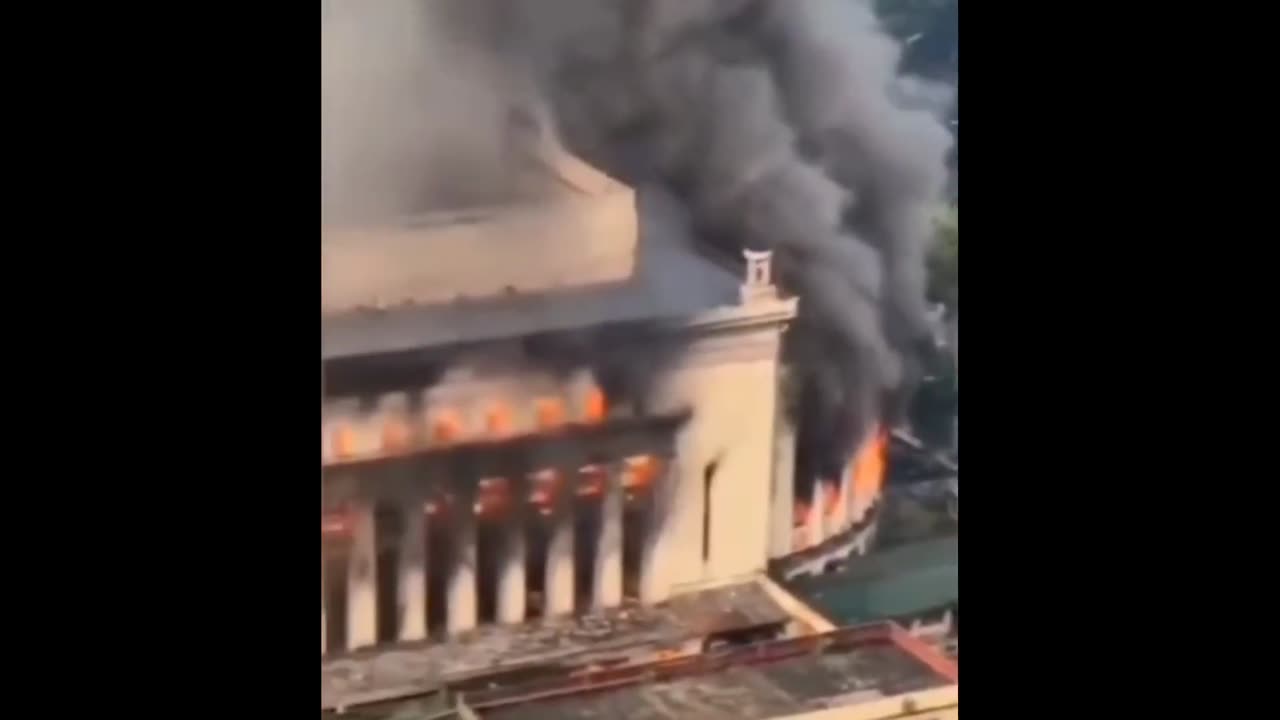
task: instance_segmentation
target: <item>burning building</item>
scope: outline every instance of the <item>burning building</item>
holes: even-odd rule
[[[660,191],[627,187],[547,145],[534,145],[524,171],[544,173],[563,185],[564,197],[525,205],[432,215],[384,228],[326,228],[324,240],[322,455],[323,462],[322,643],[325,650],[421,639],[434,628],[453,635],[485,622],[508,623],[618,605],[626,598],[653,604],[683,587],[758,573],[772,554],[788,553],[792,507],[791,468],[774,455],[790,441],[779,398],[780,346],[798,302],[780,296],[771,280],[769,253],[748,253],[744,271],[699,254],[671,218]],[[510,267],[485,266],[476,259],[508,252]],[[520,237],[520,249],[493,251],[514,238]]]
[[[800,79],[807,65],[856,88],[854,64],[820,28],[825,4],[720,3],[680,13],[658,1],[633,18],[612,4],[440,3],[431,22],[394,14],[413,3],[326,4],[325,47],[347,48],[343,58],[322,61],[323,535],[323,629],[326,648],[358,648],[384,640],[422,638],[433,626],[455,634],[476,625],[616,605],[625,597],[653,603],[684,586],[758,571],[772,558],[786,575],[824,566],[868,542],[885,463],[878,397],[902,373],[894,356],[911,318],[914,199],[929,194],[929,175],[889,154],[864,157],[883,177],[847,166],[866,152],[848,144],[858,113],[809,101]],[[625,145],[647,147],[658,160],[627,186],[562,150],[554,125],[598,165],[627,170]],[[581,93],[565,95],[565,84],[518,77],[501,61],[516,46],[546,72],[559,61],[586,83]],[[864,203],[845,208],[859,236],[841,234],[841,183],[861,187]],[[798,142],[830,157],[829,179],[787,146]],[[376,47],[350,43],[353,20],[378,26]],[[887,47],[870,33],[864,52],[882,66]],[[452,66],[424,56],[436,46],[454,48]],[[787,374],[811,390],[798,411]],[[726,61],[754,47],[759,64]],[[608,74],[613,52],[633,71]],[[434,104],[415,101],[427,80]],[[783,343],[793,320],[802,341]],[[873,316],[883,285],[884,322]],[[792,125],[773,106],[792,107]]]
[[[322,646],[325,651],[423,639],[432,630],[455,635],[485,623],[505,623],[618,606],[627,598],[653,604],[681,589],[750,575],[831,538],[849,537],[875,503],[883,471],[880,438],[873,439],[838,479],[818,484],[814,504],[794,500],[791,424],[780,399],[781,343],[798,301],[780,296],[771,279],[769,253],[747,253],[740,268],[699,253],[682,233],[662,192],[648,188],[636,192],[548,145],[536,145],[524,170],[556,177],[568,192],[563,200],[424,217],[386,228],[326,228],[324,243],[322,454]],[[523,242],[513,267],[488,267],[475,261],[486,243],[507,244],[514,234]],[[458,233],[468,235],[463,252],[452,252]]]
[[[791,577],[867,548],[887,459],[884,420],[910,371],[903,359],[919,336],[918,211],[935,188],[930,166],[883,147],[913,145],[942,156],[915,114],[892,130],[876,76],[893,53],[868,30],[871,76],[858,76],[833,35],[821,33],[826,2],[439,2],[440,38],[388,14],[376,47],[347,46],[350,65],[322,61],[322,654],[346,658],[370,648],[470,637],[476,631],[677,601],[701,589],[750,580],[769,568]],[[379,13],[411,3],[325,3],[325,45],[341,46],[350,13]],[[809,78],[832,78],[875,95],[870,105],[810,89]],[[507,55],[530,59],[538,77],[514,76]],[[448,62],[418,57],[432,47],[455,48]],[[784,600],[765,600],[771,612],[733,611],[741,618],[770,616]],[[434,90],[420,103],[423,67]],[[737,603],[757,595],[743,585]]]

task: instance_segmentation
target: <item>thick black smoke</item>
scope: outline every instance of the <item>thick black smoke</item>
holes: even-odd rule
[[[898,76],[899,48],[880,28],[868,3],[862,0],[428,0],[433,22],[448,28],[464,15],[468,48],[485,47],[496,68],[492,87],[536,88],[537,92],[512,94],[512,103],[540,103],[566,146],[612,174],[631,181],[663,181],[685,202],[703,238],[731,247],[773,248],[782,284],[801,298],[801,317],[792,333],[788,354],[800,376],[801,476],[834,475],[874,423],[893,418],[916,376],[915,348],[928,342],[924,256],[931,233],[930,213],[944,188],[949,134],[931,112],[903,107]],[[448,97],[438,96],[431,105],[448,109]]]
[[[949,136],[935,115],[895,103],[899,47],[880,29],[868,4],[855,0],[653,0],[603,2],[599,0],[528,0],[511,4],[548,92],[567,145],[622,176],[657,175],[686,201],[706,238],[733,245],[774,249],[784,285],[801,296],[802,317],[788,350],[800,373],[801,476],[836,473],[874,422],[893,418],[916,375],[915,348],[927,342],[924,257],[931,233],[930,212],[943,189]]]

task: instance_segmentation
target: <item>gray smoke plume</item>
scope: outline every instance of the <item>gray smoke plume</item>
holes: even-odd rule
[[[494,42],[497,17],[485,3],[427,2],[420,0],[322,0],[322,222],[369,222],[437,209],[505,202],[520,191],[511,172],[510,116],[517,99],[527,105],[537,103],[533,88],[521,85],[521,74]]]
[[[912,88],[898,79],[899,46],[882,32],[866,0],[432,0],[423,6],[438,28],[421,32],[424,44],[442,35],[488,59],[479,65],[491,91],[513,97],[512,88],[536,88],[562,141],[572,150],[616,176],[634,182],[662,181],[687,204],[702,238],[725,247],[772,248],[782,284],[801,297],[801,314],[787,349],[804,389],[797,403],[802,439],[800,477],[837,473],[870,427],[894,414],[914,380],[916,347],[928,339],[924,256],[931,233],[929,213],[943,190],[949,135],[939,120],[901,92]],[[487,168],[487,150],[504,147],[492,122],[467,122],[458,148],[477,153],[476,167]],[[423,88],[432,112],[471,117],[439,94],[446,83]],[[351,5],[416,5],[403,0],[349,1]],[[469,34],[441,28],[470,27]],[[467,72],[451,64],[448,73]]]
[[[897,77],[900,49],[880,28],[868,3],[857,0],[529,0],[507,3],[509,12],[521,13],[526,45],[553,104],[567,145],[623,177],[660,176],[686,200],[705,238],[727,245],[774,249],[783,284],[801,296],[802,315],[788,352],[801,373],[802,476],[835,474],[872,424],[895,412],[916,377],[915,347],[927,337],[924,258],[931,232],[929,213],[943,189],[949,137],[937,116],[899,101],[913,86]]]

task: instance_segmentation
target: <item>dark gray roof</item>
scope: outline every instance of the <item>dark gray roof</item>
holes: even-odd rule
[[[603,324],[686,317],[721,306],[738,304],[739,277],[696,251],[686,218],[677,202],[659,188],[640,188],[637,193],[640,222],[637,271],[627,283],[549,294],[526,295],[379,311],[362,311],[324,319],[322,326],[323,358],[329,358],[402,351],[418,348],[515,337],[536,332],[572,330]]]

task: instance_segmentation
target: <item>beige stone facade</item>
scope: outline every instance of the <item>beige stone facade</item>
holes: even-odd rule
[[[520,622],[532,604],[524,595],[528,572],[543,578],[537,612],[546,616],[617,606],[627,598],[655,604],[678,592],[763,572],[770,557],[774,535],[790,521],[790,504],[775,501],[791,492],[790,462],[778,460],[780,410],[778,403],[781,339],[797,305],[759,287],[742,294],[743,304],[708,311],[662,331],[680,345],[679,359],[657,377],[644,408],[602,408],[601,390],[583,373],[558,378],[523,367],[487,374],[456,374],[429,388],[396,390],[374,398],[332,398],[325,403],[322,422],[323,502],[329,515],[347,516],[346,561],[345,650],[378,644],[379,611],[388,583],[373,577],[381,567],[373,506],[399,508],[395,640],[414,640],[426,634],[430,607],[443,603],[443,632],[456,636],[483,622]],[[469,511],[481,514],[489,469],[457,464],[456,455],[495,459],[502,454],[485,450],[486,444],[522,443],[521,458],[537,457],[545,444],[548,468],[524,467],[528,476],[510,484],[523,510],[503,520],[503,534],[492,564],[482,562],[476,552],[483,526]],[[568,501],[539,509],[540,473],[551,471],[563,500],[579,493],[599,493],[594,506]],[[423,541],[449,504],[448,550]],[[575,544],[588,542],[590,588],[577,587]],[[534,546],[534,534],[520,534],[525,519],[543,526],[544,536],[533,552],[546,553],[537,563],[516,555]],[[331,590],[322,600],[322,634],[335,644]],[[588,463],[603,460],[599,491],[581,485]],[[659,476],[638,483],[634,463],[649,457]],[[493,612],[485,619],[479,613],[481,586],[495,596]],[[597,516],[587,535],[575,529],[575,512]],[[556,449],[554,437],[581,433],[584,439]],[[426,579],[433,567],[448,576],[434,585]],[[436,500],[442,486],[453,499]],[[633,509],[647,503],[643,516]]]
[[[394,227],[322,228],[322,308],[326,365],[355,358],[357,364],[406,353],[453,352],[443,376],[341,390],[328,368],[322,395],[322,648],[329,652],[464,633],[480,625],[605,610],[629,600],[656,604],[682,591],[759,574],[772,556],[789,552],[794,434],[779,402],[781,340],[796,311],[796,300],[781,298],[772,282],[769,252],[747,252],[737,273],[695,251],[659,195],[639,194],[543,141],[528,143],[530,168],[540,172],[539,195],[501,208],[480,208],[405,220]],[[531,335],[643,326],[641,334],[621,333],[639,351],[648,343],[669,349],[640,392],[611,398],[588,367],[548,369],[522,355],[521,342]]]

